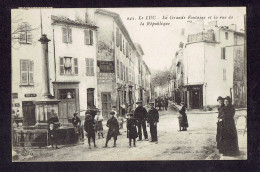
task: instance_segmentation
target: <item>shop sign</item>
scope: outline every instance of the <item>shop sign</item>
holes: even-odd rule
[[[26,94],[23,96],[28,97],[36,97],[38,95],[36,94]]]
[[[114,61],[97,61],[97,64],[100,70],[100,73],[114,73]]]

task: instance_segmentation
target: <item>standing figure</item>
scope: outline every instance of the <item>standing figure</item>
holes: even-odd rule
[[[186,110],[184,102],[182,102],[180,103],[182,108],[180,109],[182,110],[179,110],[180,115],[179,122],[180,131],[187,131],[188,123],[187,117]]]
[[[160,98],[158,98],[158,105],[160,111],[161,109],[162,103]]]
[[[114,146],[112,147],[116,147],[116,143],[117,137],[119,134],[119,125],[117,119],[115,117],[115,112],[111,111],[110,113],[111,117],[107,122],[107,125],[105,125],[109,128],[108,131],[106,139],[106,143],[104,147],[107,147],[108,145],[109,140],[113,137],[114,139]]]
[[[124,103],[121,105],[121,110],[122,114],[120,115],[125,116],[126,112],[126,107]]]
[[[48,135],[50,145],[52,145],[52,149],[54,144],[57,150],[58,149],[57,142],[57,133],[55,128],[54,127],[54,123],[50,123],[49,126],[48,134],[49,136]]]
[[[224,109],[225,105],[224,104],[224,100],[220,95],[217,99],[218,103],[219,101],[218,114],[217,130],[216,139],[217,145],[217,149],[219,149],[219,153],[223,153],[222,150],[223,150],[222,146],[221,142],[222,144],[223,133],[222,135],[223,127],[223,120],[222,122],[224,115]]]
[[[221,152],[223,152],[223,156],[238,156],[239,154],[238,141],[237,132],[234,119],[235,112],[235,108],[234,107],[231,103],[232,101],[230,97],[226,97],[224,100],[225,107],[224,108],[223,127],[223,134],[222,138],[221,147],[222,148]]]
[[[95,123],[95,127],[97,134],[98,132],[98,136],[99,140],[101,135],[103,139],[104,138],[103,133],[103,127],[102,120],[103,122],[103,117],[100,112],[100,110],[97,110],[97,113],[94,119]]]
[[[94,120],[91,115],[89,111],[86,111],[86,115],[85,119],[84,128],[87,133],[87,135],[89,147],[91,150],[91,139],[93,140],[94,146],[95,147],[97,147],[95,143],[95,125]]]
[[[168,108],[168,100],[165,96],[164,102],[165,110],[169,109]]]
[[[114,116],[117,120],[118,117],[118,114],[116,108],[116,106],[112,106],[112,111],[115,113]]]
[[[157,124],[159,121],[159,115],[158,110],[154,108],[154,102],[150,102],[149,104],[150,106],[150,110],[149,108],[148,113],[147,118],[148,116],[147,123],[149,124],[151,136],[151,142],[155,142],[158,143],[157,130]]]
[[[161,102],[162,110],[164,110],[165,102],[164,103],[164,98],[161,98]]]
[[[146,128],[147,113],[146,109],[142,106],[142,101],[137,101],[138,107],[135,109],[134,114],[134,118],[136,118],[138,122],[138,130],[139,140],[137,141],[141,141],[142,139],[142,127],[143,129],[144,136],[146,141],[148,141],[148,136]]]
[[[133,113],[128,113],[129,119],[127,121],[127,138],[129,138],[129,147],[131,147],[132,140],[133,140],[133,144],[135,148],[136,146],[136,138],[138,137],[137,128],[136,129],[137,125],[137,121],[134,117],[133,119]]]

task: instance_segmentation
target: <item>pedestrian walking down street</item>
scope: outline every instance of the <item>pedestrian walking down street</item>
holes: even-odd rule
[[[133,141],[133,145],[135,148],[136,146],[136,138],[138,137],[137,128],[136,129],[137,125],[137,121],[134,117],[133,119],[133,113],[128,113],[129,119],[127,121],[127,138],[129,138],[129,147],[131,147],[132,145],[132,139]]]
[[[235,109],[233,105],[232,106],[232,101],[230,97],[229,96],[224,99],[225,108],[224,106],[223,128],[222,133],[221,148],[221,152],[223,152],[223,156],[239,156],[238,138],[234,118],[235,113]]]
[[[97,147],[95,143],[95,125],[94,120],[91,115],[90,113],[91,113],[90,111],[86,111],[86,115],[85,119],[84,128],[87,134],[88,142],[90,150],[91,148],[91,139],[93,140],[94,146],[95,147]]]
[[[135,109],[134,114],[134,118],[136,118],[138,122],[138,132],[139,140],[137,141],[141,141],[142,139],[142,128],[143,130],[144,136],[146,141],[148,141],[148,136],[146,128],[147,113],[146,109],[142,106],[142,101],[138,100],[140,101],[137,101],[138,107]]]
[[[116,143],[117,137],[119,134],[119,125],[117,119],[115,117],[115,112],[113,111],[110,112],[111,118],[107,121],[107,125],[105,125],[109,128],[108,131],[106,139],[106,142],[104,147],[106,148],[108,145],[109,140],[113,137],[114,139],[114,146],[112,147],[116,147]]]
[[[165,110],[169,109],[168,108],[168,100],[165,96],[164,102]]]
[[[103,127],[102,120],[103,122],[103,117],[100,112],[100,110],[97,110],[97,114],[94,119],[95,123],[95,129],[97,134],[98,132],[98,137],[100,140],[100,137],[104,138],[103,133]]]
[[[58,149],[57,142],[57,132],[55,128],[54,127],[54,123],[51,122],[49,125],[48,134],[49,139],[49,143],[52,147],[53,148],[55,144],[55,148]]]
[[[179,111],[180,116],[178,117],[179,121],[180,132],[181,131],[187,131],[188,126],[188,122],[187,117],[186,110],[184,102],[182,102],[180,103],[182,108]]]
[[[217,145],[217,149],[219,149],[219,154],[220,152],[222,155],[223,151],[222,153],[223,149],[222,146],[221,142],[222,144],[223,132],[222,134],[223,129],[223,125],[224,109],[225,105],[224,104],[224,97],[223,99],[220,95],[217,99],[218,103],[219,101],[218,114],[217,130],[216,139]]]
[[[147,121],[149,128],[150,126],[151,142],[155,142],[158,143],[157,130],[157,124],[159,121],[159,115],[158,110],[154,108],[154,102],[150,102],[149,105],[150,105],[150,109],[148,110]]]

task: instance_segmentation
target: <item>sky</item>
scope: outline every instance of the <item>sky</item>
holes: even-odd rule
[[[194,21],[198,20],[197,17],[205,17],[204,22],[205,24],[216,19],[213,19],[214,16],[219,17],[217,20],[218,26],[227,26],[231,24],[237,24],[237,30],[244,29],[244,14],[246,14],[246,7],[201,7],[193,8],[189,8],[106,8],[106,10],[115,12],[119,14],[133,41],[139,43],[144,51],[145,55],[144,54],[143,59],[152,70],[161,70],[170,67],[172,59],[173,59],[177,50],[179,50],[179,44],[181,29],[186,25],[187,21]],[[169,25],[165,25],[155,26],[147,25],[147,22],[157,22],[160,21],[166,23],[170,23]],[[145,20],[150,16],[155,16],[155,19]],[[163,19],[162,20],[163,16],[167,16],[167,19]],[[142,27],[139,22],[143,22],[144,24]],[[139,20],[140,15],[144,19]],[[129,20],[132,16],[135,20]],[[173,17],[179,17],[179,19],[173,19]],[[221,16],[226,18],[219,19]],[[211,15],[212,19],[208,19]],[[185,17],[185,20],[180,18]],[[188,19],[189,15],[191,18]],[[231,16],[234,18],[229,18]]]

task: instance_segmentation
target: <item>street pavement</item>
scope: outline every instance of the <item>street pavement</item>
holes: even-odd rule
[[[237,125],[239,144],[241,155],[238,157],[224,157],[217,152],[216,145],[216,131],[217,113],[204,114],[188,114],[188,118],[189,126],[188,131],[178,131],[179,129],[177,116],[177,112],[171,108],[166,111],[159,111],[160,116],[160,120],[158,124],[158,144],[147,141],[137,141],[137,147],[133,147],[129,148],[128,140],[126,136],[125,123],[123,131],[121,130],[122,135],[118,136],[117,147],[113,147],[113,140],[109,141],[108,148],[102,148],[105,144],[105,138],[101,139],[96,138],[96,141],[98,148],[89,149],[86,138],[84,144],[70,145],[65,146],[59,145],[60,149],[46,148],[29,150],[33,153],[18,161],[127,161],[136,160],[134,161],[143,160],[216,160],[223,159],[227,160],[232,159],[247,159],[247,131],[244,135],[245,119],[242,117],[238,119]],[[107,128],[104,124],[105,135],[106,137]],[[246,111],[240,111],[239,114],[246,114]],[[147,128],[149,137],[150,135],[149,128]]]

